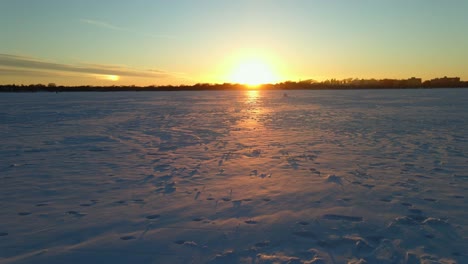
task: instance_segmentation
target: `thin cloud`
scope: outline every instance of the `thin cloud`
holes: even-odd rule
[[[80,22],[87,24],[92,25],[99,27],[116,31],[121,31],[130,33],[135,34],[137,34],[148,37],[155,38],[171,39],[175,38],[174,36],[170,35],[154,34],[142,32],[138,32],[127,28],[116,26],[110,23],[102,21],[90,19],[80,19]]]
[[[164,71],[152,69],[146,70],[134,69],[123,66],[95,64],[79,64],[75,65],[71,64],[64,64],[47,61],[29,57],[6,54],[0,54],[0,64],[5,70],[14,71],[22,70],[37,71],[47,71],[62,72],[88,74],[107,75],[112,75],[133,77],[156,78],[163,78],[170,77],[173,75]]]
[[[127,29],[113,25],[109,23],[101,21],[88,19],[80,19],[81,22],[88,24],[93,25],[104,28],[120,31],[126,31]]]
[[[17,68],[8,68],[0,67],[0,76],[24,76],[43,77],[62,76],[66,75],[67,76],[73,75],[71,74],[64,73],[45,71],[39,71],[27,69]],[[75,75],[77,74],[72,74]]]

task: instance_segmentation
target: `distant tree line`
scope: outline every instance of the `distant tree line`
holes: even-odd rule
[[[272,90],[313,90],[336,89],[404,89],[427,88],[468,88],[468,81],[461,81],[459,77],[443,77],[424,81],[420,78],[413,77],[408,79],[359,79],[351,78],[339,80],[335,79],[331,79],[320,82],[310,79],[296,82],[292,81],[288,81],[274,84],[260,84],[258,88]],[[250,87],[246,85],[229,83],[218,84],[200,83],[193,85],[165,85],[137,86],[133,85],[127,86],[63,86],[50,83],[48,85],[42,84],[20,85],[10,84],[4,85],[0,85],[0,92],[92,92],[96,91],[103,92],[128,91],[181,91],[224,90],[243,90]]]

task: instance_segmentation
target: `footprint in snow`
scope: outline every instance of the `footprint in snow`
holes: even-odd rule
[[[385,202],[390,202],[393,200],[390,198],[381,198],[380,201]]]
[[[19,212],[18,215],[23,216],[31,215],[31,212]]]
[[[425,179],[431,179],[431,177],[423,175],[415,175],[415,177]]]
[[[154,167],[154,171],[157,172],[163,172],[169,170],[171,166],[167,164],[161,164],[163,165],[158,165]]]
[[[251,220],[245,220],[247,221],[243,221],[247,224],[257,224],[258,222],[259,221]]]
[[[154,177],[154,175],[149,175],[142,180],[144,183],[145,183],[153,179]]]
[[[172,183],[168,183],[164,186],[163,191],[166,194],[170,194],[176,191],[175,182],[170,182]]]
[[[250,157],[259,157],[261,154],[261,150],[257,149],[256,149],[252,151],[250,155],[252,156]]]
[[[120,239],[126,241],[135,239],[135,237],[130,235],[128,236],[124,236],[120,237]]]
[[[239,208],[241,206],[242,202],[241,200],[234,200],[236,201],[232,201],[232,204],[234,208]]]
[[[338,176],[337,176],[333,174],[334,175],[330,175],[326,178],[326,182],[333,183],[341,185],[343,184],[342,181],[342,177]]]
[[[170,180],[174,177],[171,175],[163,175],[165,176],[161,176],[156,179],[160,182],[165,182]]]
[[[146,219],[151,220],[157,219],[161,217],[160,216],[159,214],[151,214],[153,215],[149,215],[145,217]]]
[[[91,203],[84,203],[80,204],[80,206],[85,207],[89,207],[95,205],[95,203],[93,202]]]
[[[432,239],[436,237],[432,234],[425,234],[424,236],[429,239]]]

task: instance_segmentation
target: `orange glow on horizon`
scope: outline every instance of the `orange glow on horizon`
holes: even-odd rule
[[[250,58],[245,60],[241,60],[235,67],[232,71],[229,80],[229,82],[242,84],[255,88],[263,84],[275,83],[279,81],[278,75],[274,72],[269,64],[262,60],[258,58]]]
[[[120,80],[120,76],[116,75],[94,75],[97,79],[111,81],[118,81]]]
[[[117,75],[109,75],[105,76],[106,81],[107,80],[113,81],[117,81],[121,78]]]

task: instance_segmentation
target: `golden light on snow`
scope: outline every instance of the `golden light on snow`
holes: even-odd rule
[[[256,90],[249,90],[247,91],[246,92],[246,102],[250,104],[253,103],[255,103],[259,96],[259,92]]]
[[[235,83],[243,84],[254,87],[262,84],[273,83],[277,82],[279,78],[274,72],[268,63],[258,58],[250,58],[240,62],[233,70],[230,78],[230,82]]]
[[[264,113],[264,108],[261,106],[260,101],[260,92],[262,91],[254,90],[246,90],[245,93],[245,102],[246,106],[245,109],[246,113],[248,113],[247,117],[241,122],[239,124],[240,127],[248,129],[259,129],[262,125],[258,122],[258,118]]]

